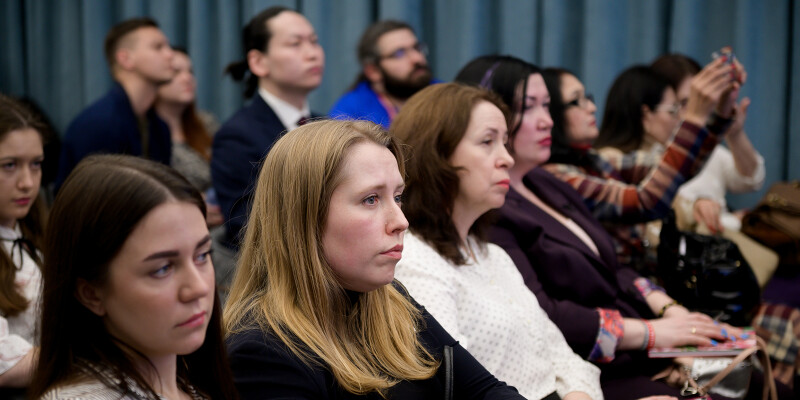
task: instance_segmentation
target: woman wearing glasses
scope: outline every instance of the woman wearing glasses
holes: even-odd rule
[[[609,92],[601,129],[596,129],[595,104],[586,94],[579,80],[564,70],[550,69],[545,71],[544,78],[551,96],[551,113],[554,121],[552,155],[545,168],[578,191],[595,217],[600,220],[615,238],[618,257],[622,264],[643,268],[647,243],[644,222],[662,218],[670,208],[678,187],[699,172],[710,153],[730,126],[734,101],[745,74],[739,63],[729,64],[721,57],[708,65],[693,79],[683,121],[680,116],[681,106],[668,82],[648,67],[634,66],[625,71],[616,79]],[[598,152],[588,147],[595,135],[593,146]]]
[[[742,225],[740,219],[726,211],[725,195],[727,191],[734,193],[740,193],[759,190],[763,184],[765,176],[764,159],[753,146],[744,130],[744,123],[750,102],[749,98],[745,98],[737,105],[735,121],[724,138],[729,147],[717,146],[712,153],[706,166],[701,173],[681,187],[676,205],[682,207],[689,224],[697,224],[697,229],[704,233],[719,233],[724,230],[738,231]],[[651,66],[655,72],[665,77],[675,91],[678,101],[682,104],[686,104],[692,79],[701,69],[695,60],[681,54],[667,54],[658,58]]]

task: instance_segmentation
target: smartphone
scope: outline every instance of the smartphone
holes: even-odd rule
[[[735,55],[733,52],[732,48],[729,46],[725,46],[718,52],[716,51],[712,53],[712,58],[715,59],[719,57],[724,56],[726,57],[725,62],[726,64],[731,65],[732,65],[735,59]]]

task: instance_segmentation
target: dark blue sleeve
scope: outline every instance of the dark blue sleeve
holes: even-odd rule
[[[110,132],[108,121],[94,112],[87,110],[82,113],[69,125],[64,137],[59,163],[59,169],[55,183],[56,189],[58,189],[72,170],[82,159],[91,154],[98,153],[107,153],[112,154],[123,153],[124,145],[120,143],[118,136],[121,132]]]
[[[213,141],[212,158],[210,163],[213,186],[217,196],[225,222],[229,244],[238,247],[238,241],[239,235],[247,221],[253,189],[264,149],[252,142],[249,134],[237,127],[226,124],[217,133]]]
[[[233,335],[227,340],[229,357],[236,387],[242,400],[279,399],[315,399],[328,398],[324,373],[305,364],[295,356],[281,343],[277,339],[266,337],[259,331],[254,330]]]

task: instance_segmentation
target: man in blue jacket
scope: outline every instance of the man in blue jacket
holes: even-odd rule
[[[106,37],[104,45],[105,55],[115,84],[107,94],[86,108],[70,123],[65,134],[56,181],[57,189],[79,161],[92,153],[118,153],[139,156],[169,164],[171,149],[171,139],[168,127],[156,114],[153,108],[159,86],[168,82],[177,74],[172,64],[173,52],[166,37],[151,18],[133,18],[113,26]]]
[[[357,53],[362,70],[350,91],[343,95],[332,108],[329,113],[332,118],[368,120],[382,125],[387,128],[406,100],[418,91],[433,83],[427,60],[427,47],[419,41],[410,25],[400,21],[384,20],[373,24],[363,33],[358,46]]]

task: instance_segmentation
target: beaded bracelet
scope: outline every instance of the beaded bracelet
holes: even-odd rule
[[[676,300],[672,300],[672,301],[664,305],[661,309],[658,315],[659,318],[662,318],[667,310],[669,308],[673,306],[680,305]]]
[[[648,350],[652,349],[655,345],[655,341],[656,339],[654,329],[649,321],[645,320],[644,321],[648,331],[646,349]]]

